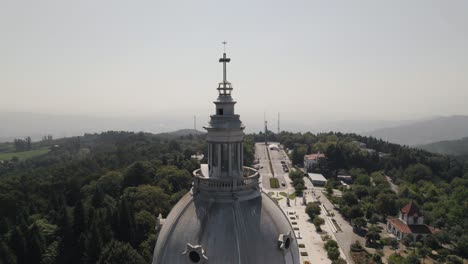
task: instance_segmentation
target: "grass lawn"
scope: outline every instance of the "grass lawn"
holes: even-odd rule
[[[296,198],[296,194],[294,193],[293,193],[289,195],[289,199],[292,200]]]
[[[273,188],[279,188],[279,180],[276,178],[270,178],[270,187]]]
[[[43,155],[49,152],[49,148],[48,147],[44,147],[42,148],[36,149],[28,151],[18,152],[12,152],[4,153],[0,153],[0,160],[10,160],[14,157],[18,157],[21,160],[23,160],[31,158],[37,156]]]
[[[279,194],[285,197],[287,197],[287,193],[283,192],[280,192]]]

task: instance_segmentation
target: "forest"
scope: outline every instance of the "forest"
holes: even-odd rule
[[[191,158],[194,153],[206,153],[207,149],[204,134],[175,136],[170,134],[162,134],[156,135],[144,133],[114,132],[106,132],[101,134],[89,134],[79,137],[53,140],[49,138],[35,144],[39,147],[50,146],[50,150],[47,154],[22,161],[16,158],[0,162],[0,263],[44,263],[150,263],[157,236],[155,228],[159,214],[166,217],[172,207],[191,188],[191,172],[199,167],[199,161]],[[245,164],[249,165],[254,158],[254,144],[252,138],[246,136],[245,147]]]
[[[45,140],[32,144],[32,148],[51,148],[47,154],[23,160],[13,158],[0,162],[0,263],[151,263],[153,250],[158,235],[155,228],[159,214],[166,217],[172,207],[191,187],[191,172],[199,167],[200,162],[190,156],[196,153],[206,154],[207,147],[204,134],[188,135],[111,132],[88,134],[78,137]],[[443,254],[467,257],[468,247],[468,163],[463,158],[436,154],[353,134],[331,133],[318,134],[282,132],[278,134],[268,133],[268,140],[279,142],[292,151],[290,155],[294,163],[301,164],[304,155],[320,151],[326,154],[327,159],[318,169],[330,180],[327,189],[339,188],[338,174],[347,173],[353,177],[355,184],[336,201],[342,212],[349,220],[362,225],[384,220],[386,216],[394,216],[399,208],[409,201],[416,203],[425,214],[427,222],[441,230],[434,239],[424,244]],[[264,134],[246,135],[244,147],[244,165],[251,165],[254,159],[254,142],[264,141]],[[396,194],[384,177],[389,176],[400,188]],[[355,141],[364,143],[376,152],[362,151]]]
[[[468,258],[468,160],[462,156],[446,156],[432,153],[419,149],[390,143],[370,137],[365,137],[354,134],[330,133],[315,134],[282,132],[278,135],[270,134],[270,140],[279,142],[292,151],[290,155],[293,163],[302,166],[304,155],[319,152],[326,154],[326,159],[319,162],[319,166],[315,169],[328,178],[327,191],[331,194],[335,188],[343,191],[342,197],[330,197],[337,206],[342,214],[358,229],[369,226],[368,230],[374,230],[374,225],[378,222],[385,223],[386,216],[398,216],[399,209],[409,202],[416,204],[424,214],[426,223],[441,230],[418,245],[420,253],[430,250],[436,250],[441,261],[448,258],[453,259],[453,255]],[[351,175],[354,183],[347,188],[342,187],[337,175]],[[378,243],[380,236],[375,232],[368,232],[366,238],[371,243]],[[397,190],[393,189],[386,177],[390,178]],[[358,143],[365,143],[365,149]],[[264,138],[260,134],[257,139]],[[423,258],[421,253],[417,258]]]

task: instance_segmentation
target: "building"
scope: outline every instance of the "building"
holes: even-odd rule
[[[308,173],[308,177],[309,177],[311,181],[314,186],[324,186],[326,184],[327,180],[322,174],[314,173]]]
[[[347,184],[352,184],[353,182],[352,176],[346,175],[338,175],[337,178],[341,181]]]
[[[195,159],[199,161],[203,160],[204,156],[204,155],[200,153],[196,153],[198,154],[191,155],[191,159]]]
[[[244,127],[234,109],[235,102],[231,96],[233,88],[226,78],[226,63],[230,61],[225,52],[220,60],[223,64],[224,77],[218,88],[219,96],[215,102],[216,112],[211,117],[207,130],[208,154],[208,168],[195,170],[193,176],[193,187],[174,207],[165,220],[158,237],[153,256],[153,263],[162,264],[182,264],[201,263],[210,264],[259,263],[282,264],[288,263],[299,264],[300,259],[298,246],[293,228],[285,215],[275,201],[260,189],[259,182],[259,172],[255,169],[243,166],[243,149]]]
[[[318,167],[320,158],[321,159],[325,159],[326,158],[325,154],[318,152],[318,153],[307,155],[304,156],[304,168],[308,171],[312,171],[316,168]]]
[[[411,202],[406,205],[400,210],[398,218],[389,218],[387,221],[387,231],[393,234],[399,239],[403,239],[406,237],[410,237],[414,241],[419,241],[428,235],[435,233],[437,229],[430,226],[424,224],[424,217],[414,203]]]

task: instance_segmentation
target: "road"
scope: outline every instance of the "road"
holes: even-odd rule
[[[300,248],[301,252],[307,252],[309,256],[301,256],[301,264],[308,260],[312,263],[327,264],[331,263],[324,248],[324,241],[322,241],[321,235],[327,234],[331,236],[336,231],[333,224],[329,219],[322,227],[323,233],[317,233],[314,226],[310,221],[308,216],[305,212],[305,206],[301,197],[291,200],[289,207],[287,204],[287,199],[278,193],[282,192],[291,193],[295,191],[293,186],[290,184],[290,180],[287,173],[283,172],[281,161],[283,160],[290,166],[290,162],[286,154],[283,150],[271,150],[270,155],[274,173],[281,183],[284,181],[286,186],[280,186],[280,188],[270,188],[269,180],[272,176],[270,169],[267,151],[263,143],[256,143],[256,158],[259,159],[259,165],[264,168],[259,169],[262,181],[261,185],[265,193],[275,193],[271,196],[278,199],[278,204],[287,216],[294,227],[299,228],[295,232],[299,244],[304,244],[305,248]],[[309,190],[304,193],[308,202],[316,200],[311,191],[313,186],[309,180],[305,179],[305,183]],[[340,248],[341,257],[347,258],[344,252],[349,249],[349,245],[348,248]],[[322,210],[321,217],[327,219],[325,210]],[[348,259],[348,263],[351,263]]]
[[[291,188],[288,187],[289,178],[282,168],[281,161],[287,159],[283,151],[272,150],[268,150],[263,143],[256,143],[255,147],[256,147],[255,153],[256,157],[259,161],[260,166],[263,167],[259,171],[261,175],[262,188],[267,189],[271,189],[277,191],[287,191]],[[269,159],[267,151],[271,152],[270,153],[271,162],[274,174],[274,177],[278,178],[280,184],[280,188],[274,189],[270,187],[270,178],[273,177],[273,173],[271,172],[269,163]],[[284,182],[286,186],[281,185]]]

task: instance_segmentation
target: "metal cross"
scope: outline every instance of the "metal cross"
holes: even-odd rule
[[[219,61],[223,63],[223,82],[225,83],[227,82],[226,65],[227,62],[230,62],[230,58],[227,58],[226,55],[225,50],[225,46],[227,43],[228,42],[224,41],[221,43],[224,44],[224,49],[223,58],[220,58]]]

